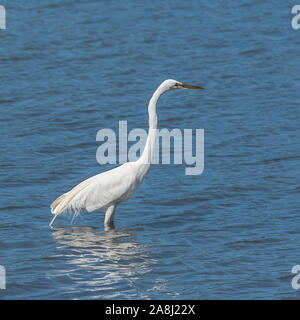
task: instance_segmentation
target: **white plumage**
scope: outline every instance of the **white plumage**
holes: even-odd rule
[[[128,200],[133,194],[138,186],[142,181],[149,170],[153,155],[157,124],[156,105],[159,98],[164,92],[173,89],[204,89],[200,87],[186,85],[174,80],[170,79],[163,82],[154,93],[149,103],[148,109],[149,117],[149,130],[145,147],[141,156],[136,162],[129,162],[110,170],[91,177],[85,180],[66,193],[57,198],[51,205],[51,212],[55,215],[49,225],[51,227],[54,221],[59,214],[65,211],[69,211],[76,213],[83,209],[89,212],[97,210],[106,210],[104,225],[106,230],[110,229],[114,227],[114,214],[116,206],[122,202]]]

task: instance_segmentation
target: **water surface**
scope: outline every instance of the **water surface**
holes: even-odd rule
[[[297,299],[300,293],[291,287],[291,268],[299,263],[300,226],[299,203],[299,58],[300,32],[291,29],[291,1],[234,1],[218,3],[207,1],[129,2],[110,1],[2,1],[7,13],[7,30],[0,30],[0,111],[0,149],[0,264],[6,267],[8,289],[0,291],[1,299]],[[79,217],[71,224],[71,216],[61,216],[56,220],[54,231],[47,226],[52,218],[49,207],[53,199],[88,177],[114,167],[110,165],[100,166],[96,160],[98,130],[104,128],[118,129],[118,120],[128,120],[128,130],[148,127],[147,103],[156,87],[167,78],[203,86],[207,89],[202,92],[187,91],[166,93],[158,103],[159,128],[202,128],[205,132],[205,169],[201,176],[185,176],[185,165],[154,165],[132,199],[120,206],[116,213],[116,229],[106,233],[103,229],[104,213],[97,212]]]

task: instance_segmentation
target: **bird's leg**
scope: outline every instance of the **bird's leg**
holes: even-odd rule
[[[106,211],[105,216],[104,227],[105,231],[107,231],[115,228],[114,223],[114,218],[115,206],[113,205],[109,207],[108,207]]]

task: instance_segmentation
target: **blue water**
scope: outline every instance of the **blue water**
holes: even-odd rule
[[[6,8],[7,30],[0,30],[0,124],[0,264],[6,268],[6,290],[0,290],[0,298],[6,299],[298,299],[300,292],[291,288],[292,267],[300,262],[299,165],[300,32],[291,28],[291,9],[295,1],[159,1],[72,1],[66,0],[16,1],[0,0]],[[52,217],[49,206],[57,197],[88,177],[114,167],[109,165],[100,166],[96,160],[96,151],[100,144],[96,139],[97,131],[106,127],[118,131],[119,120],[128,120],[128,130],[148,127],[147,103],[156,87],[167,78],[206,87],[204,91],[171,91],[159,100],[158,111],[159,128],[200,128],[205,130],[205,166],[203,174],[198,176],[185,176],[185,165],[153,165],[146,178],[133,197],[118,207],[115,220],[116,229],[110,232],[103,231],[104,213],[98,212],[80,216],[72,224],[70,215],[59,216],[52,231],[48,226]]]

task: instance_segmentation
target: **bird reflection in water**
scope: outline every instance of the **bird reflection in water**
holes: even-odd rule
[[[70,264],[70,268],[61,270],[60,275],[67,274],[70,279],[79,280],[81,284],[93,286],[93,290],[105,290],[106,292],[113,289],[110,285],[114,284],[114,292],[111,292],[112,297],[116,294],[115,290],[116,286],[129,289],[133,287],[135,282],[142,276],[152,271],[153,265],[157,262],[151,257],[151,253],[148,247],[135,241],[133,235],[127,231],[122,231],[114,229],[108,232],[105,232],[93,227],[82,227],[73,226],[69,227],[54,228],[52,235],[56,242],[60,257],[63,257],[67,264]]]

